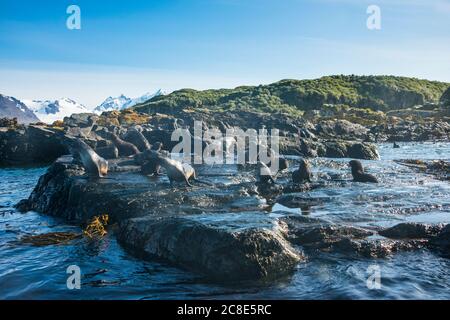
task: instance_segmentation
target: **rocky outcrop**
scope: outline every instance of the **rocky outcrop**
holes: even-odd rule
[[[362,142],[339,140],[322,141],[318,140],[315,141],[311,139],[301,139],[300,146],[300,153],[305,157],[322,157],[345,158],[363,159],[370,160],[375,160],[379,159],[379,156],[377,148],[374,144]]]
[[[450,224],[447,224],[436,236],[430,240],[432,246],[445,256],[450,258]]]
[[[379,232],[379,234],[385,237],[393,239],[409,239],[430,238],[435,236],[442,230],[443,226],[441,225],[432,225],[416,223],[402,223],[386,229]]]
[[[334,224],[320,219],[301,216],[291,216],[280,219],[285,224],[286,236],[289,241],[304,248],[307,254],[318,250],[328,252],[335,252],[349,256],[362,256],[368,258],[383,258],[401,251],[411,251],[425,248],[442,253],[449,256],[450,242],[450,232],[449,225],[433,225],[413,223],[403,223],[384,229],[376,230],[372,230],[365,228],[343,225]]]
[[[375,138],[377,142],[387,141],[391,142],[395,141],[400,142],[423,141],[443,140],[448,141],[450,137],[450,123],[443,121],[435,120],[424,122],[426,121],[415,122],[417,121],[400,120],[389,124],[381,124],[370,127],[370,133],[377,138]]]
[[[41,126],[29,125],[31,126],[21,126],[14,128],[0,128],[0,165],[16,166],[27,165],[31,164],[35,165],[48,163],[53,161],[60,156],[67,153],[67,147],[62,143],[60,131],[52,128]]]
[[[357,139],[365,140],[367,139],[369,131],[367,128],[359,124],[353,123],[346,120],[325,120],[320,122],[316,125],[315,130],[316,134],[322,137],[332,138],[336,139],[337,138],[349,140],[359,140]]]
[[[16,207],[22,211],[33,210],[50,215],[61,217],[71,222],[82,224],[101,214],[108,214],[112,223],[119,222],[118,234],[120,242],[127,248],[139,256],[151,256],[166,260],[171,263],[199,273],[206,277],[221,281],[245,279],[274,279],[289,273],[303,259],[302,255],[291,247],[274,225],[270,223],[263,211],[258,211],[263,201],[242,201],[250,192],[251,186],[245,183],[212,186],[199,184],[189,189],[182,188],[175,192],[168,183],[157,179],[150,179],[137,173],[133,173],[133,168],[128,159],[111,161],[111,172],[106,180],[89,179],[85,174],[83,168],[72,162],[72,157],[65,156],[58,159],[41,178],[29,198],[20,202]],[[251,210],[257,210],[244,217],[248,224],[237,230],[232,225],[228,227],[202,220],[203,214],[207,217],[215,216],[220,222],[220,215],[230,211]],[[120,165],[122,160],[127,165]]]
[[[205,277],[219,281],[273,279],[289,274],[307,255],[311,260],[319,253],[335,252],[350,257],[380,258],[402,251],[426,248],[446,255],[450,246],[448,226],[403,223],[387,228],[365,227],[333,223],[321,219],[277,211],[278,218],[268,215],[269,207],[275,202],[289,207],[302,209],[316,200],[301,196],[297,193],[321,186],[312,184],[297,185],[284,181],[266,186],[254,181],[252,169],[241,169],[237,175],[223,176],[223,167],[196,166],[197,172],[202,182],[194,182],[194,186],[187,188],[182,184],[172,188],[165,176],[149,178],[139,173],[140,168],[127,158],[110,160],[110,171],[106,179],[89,179],[82,168],[74,162],[71,156],[65,156],[58,159],[40,179],[29,198],[20,202],[16,207],[22,211],[32,210],[59,217],[77,224],[83,224],[95,217],[107,213],[112,224],[117,223],[117,236],[123,246],[139,257],[162,259],[174,265],[196,272]],[[222,178],[221,183],[210,183]]]
[[[450,180],[450,162],[443,160],[431,160],[427,161],[417,160],[406,159],[404,160],[396,160],[397,163],[417,170],[418,171],[435,176],[438,180]]]
[[[209,278],[221,281],[251,280],[277,278],[291,272],[296,265],[304,258],[296,252],[280,234],[273,230],[253,229],[237,232],[232,232],[215,228],[184,218],[154,219],[150,217],[125,220],[119,225],[118,240],[137,254],[163,259],[175,264],[202,274]]]

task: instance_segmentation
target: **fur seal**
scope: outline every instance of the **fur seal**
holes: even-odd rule
[[[142,133],[142,132],[135,128],[130,128],[124,136],[124,140],[134,145],[142,152],[151,148],[150,144],[146,138]]]
[[[188,180],[192,178],[196,178],[195,174],[195,170],[190,165],[181,163],[182,162],[163,156],[159,156],[158,159],[161,166],[165,168],[171,185],[173,185],[173,182],[185,182],[187,186],[192,186]]]
[[[393,147],[394,148],[400,148],[400,144],[399,146],[394,140]]]
[[[257,172],[259,179],[260,182],[266,184],[267,184],[270,182],[275,183],[275,182],[274,178],[270,169],[267,165],[260,161],[259,160],[257,167],[258,172]]]
[[[144,162],[141,166],[141,172],[146,175],[160,175],[161,173],[160,174],[161,165],[159,159],[155,157],[156,158],[152,158]]]
[[[212,184],[208,182],[202,181],[197,178],[195,170],[191,165],[187,163],[183,163],[179,161],[172,159],[165,155],[160,155],[158,158],[160,165],[165,168],[167,174],[170,181],[171,186],[173,186],[173,182],[185,182],[187,186],[192,186],[190,180],[196,181],[207,185],[212,186]]]
[[[83,141],[79,139],[75,139],[70,147],[72,153],[78,155],[80,159],[82,164],[89,176],[98,177],[103,177],[107,175],[108,169],[108,163],[105,159],[101,157],[89,146]]]
[[[285,170],[289,168],[289,164],[287,159],[283,157],[276,157],[275,160],[276,162],[278,159],[278,167],[279,171],[281,171]]]
[[[294,183],[302,183],[306,181],[307,182],[311,182],[312,176],[309,163],[306,159],[301,159],[299,164],[299,168],[292,173],[292,179]]]
[[[362,165],[360,161],[356,160],[352,160],[348,163],[351,168],[352,175],[355,182],[364,182],[377,183],[379,182],[377,178],[371,174],[365,173]]]
[[[115,144],[119,151],[119,155],[122,156],[127,156],[134,155],[140,153],[139,149],[133,144],[129,142],[127,142],[121,139],[114,133],[110,133],[109,136],[110,136],[113,143]]]

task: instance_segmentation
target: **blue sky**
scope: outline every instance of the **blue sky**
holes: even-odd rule
[[[92,107],[110,95],[126,94],[133,97],[160,88],[169,91],[185,87],[202,89],[274,82],[284,78],[313,78],[331,74],[389,74],[411,76],[435,80],[450,81],[450,0],[262,0],[96,1],[90,0],[16,1],[2,0],[0,4],[0,92],[20,98],[47,99],[67,96]],[[66,25],[66,7],[76,3],[81,9],[82,30],[67,30]],[[381,8],[381,30],[373,31],[366,29],[367,8],[372,3]]]

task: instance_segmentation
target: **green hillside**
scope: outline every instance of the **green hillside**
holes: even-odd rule
[[[321,108],[325,105],[346,105],[352,107],[384,111],[395,109],[402,109],[430,102],[437,103],[445,90],[449,87],[450,83],[424,80],[413,78],[389,76],[348,76],[341,75],[337,76],[329,76],[311,80],[282,80],[273,84],[256,86],[244,86],[231,89],[224,89],[199,91],[191,89],[182,89],[167,95],[156,97],[134,108],[138,111],[149,113],[155,112],[168,113],[174,112],[184,109],[206,109],[219,111],[250,110],[265,112],[276,112],[299,113],[309,110]]]

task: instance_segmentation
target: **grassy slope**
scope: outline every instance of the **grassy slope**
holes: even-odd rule
[[[138,111],[150,113],[154,112],[169,113],[176,110],[189,109],[206,109],[220,111],[243,110],[252,110],[264,112],[284,112],[294,114],[300,114],[304,111],[315,109],[320,109],[325,105],[333,104],[347,105],[353,107],[385,111],[406,108],[428,102],[437,103],[445,90],[449,87],[450,83],[424,80],[413,78],[386,76],[339,76],[329,76],[311,80],[282,80],[273,84],[257,86],[244,86],[231,89],[224,89],[199,91],[191,89],[183,89],[164,96],[156,97],[134,108]]]

